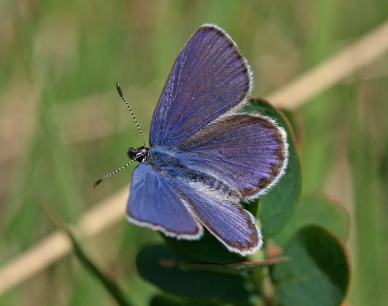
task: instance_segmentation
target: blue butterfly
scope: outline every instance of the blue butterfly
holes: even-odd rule
[[[182,239],[196,240],[201,237],[205,228],[210,232],[231,251],[244,255],[253,254],[262,247],[262,235],[252,214],[242,208],[240,202],[257,198],[262,195],[279,180],[287,166],[288,148],[285,131],[271,119],[265,116],[235,112],[245,104],[252,90],[253,82],[250,67],[236,45],[227,33],[215,25],[205,24],[196,31],[183,48],[173,66],[153,116],[150,133],[150,147],[143,146],[137,149],[130,148],[127,153],[131,160],[140,162],[133,172],[127,209],[127,219],[132,223],[163,232],[165,235]],[[105,179],[123,168],[123,167],[96,182],[95,186]],[[117,84],[120,95],[129,108],[121,91]]]

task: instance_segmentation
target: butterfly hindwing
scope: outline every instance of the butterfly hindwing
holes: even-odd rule
[[[244,255],[253,254],[262,247],[262,238],[261,233],[255,222],[255,218],[238,203],[239,199],[232,196],[227,196],[221,192],[212,190],[206,186],[201,186],[201,184],[194,184],[177,179],[171,178],[173,188],[174,188],[189,208],[195,218],[205,227],[221,242],[231,251]]]
[[[127,218],[132,222],[138,225],[143,226],[162,231],[166,235],[179,238],[190,239],[197,239],[202,235],[203,231],[202,227],[194,219],[180,198],[162,174],[154,169],[150,166],[145,164],[140,164],[135,168],[132,179],[127,209]]]
[[[213,25],[204,25],[196,31],[184,47],[175,62],[154,113],[150,133],[150,146],[163,146],[167,148],[172,148],[185,140],[211,122],[243,101],[251,89],[251,79],[249,66],[230,37],[221,29]]]
[[[283,173],[286,166],[288,153],[286,139],[286,134],[282,128],[278,127],[274,121],[264,116],[249,114],[239,113],[224,116],[213,122],[178,146],[178,158],[189,167],[216,177],[241,192],[241,198],[254,198],[260,195],[278,180]]]

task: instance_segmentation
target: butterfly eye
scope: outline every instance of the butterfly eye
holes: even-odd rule
[[[128,157],[132,160],[137,161],[141,163],[146,161],[148,158],[148,154],[149,148],[143,146],[137,149],[131,148],[129,148],[127,153]]]

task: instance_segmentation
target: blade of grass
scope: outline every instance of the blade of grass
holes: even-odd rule
[[[104,287],[111,295],[116,301],[119,305],[124,306],[128,306],[132,305],[126,300],[125,296],[117,284],[112,280],[107,277],[89,258],[85,253],[78,242],[70,228],[60,220],[60,219],[50,207],[40,199],[37,197],[36,202],[41,209],[54,225],[58,229],[66,235],[71,242],[74,253],[81,263],[95,278],[99,280]]]

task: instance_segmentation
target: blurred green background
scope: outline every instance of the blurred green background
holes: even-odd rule
[[[147,138],[152,114],[173,62],[190,35],[204,23],[214,23],[223,28],[236,42],[252,67],[255,83],[253,95],[262,97],[323,61],[329,56],[384,22],[388,15],[388,2],[384,0],[358,0],[214,1],[104,1],[100,0],[58,1],[6,0],[0,2],[0,199],[0,266],[4,265],[30,248],[55,229],[36,204],[35,199],[38,195],[68,223],[75,223],[83,213],[104,198],[129,185],[131,170],[122,171],[93,190],[92,185],[97,179],[128,162],[125,153],[129,146],[142,146],[140,135],[116,91],[114,82],[119,82]],[[295,111],[304,175],[304,194],[318,190],[338,199],[351,217],[351,231],[347,245],[352,264],[352,282],[347,301],[352,305],[388,305],[388,229],[388,140],[388,55],[377,61],[319,95]],[[97,282],[84,269],[72,254],[54,264],[48,269],[0,296],[0,305],[112,305],[113,301]],[[108,231],[82,242],[89,255],[109,275],[115,278],[136,305],[145,305],[157,290],[138,277],[133,261],[141,246],[160,239],[157,233],[125,222],[124,211],[122,221]]]

